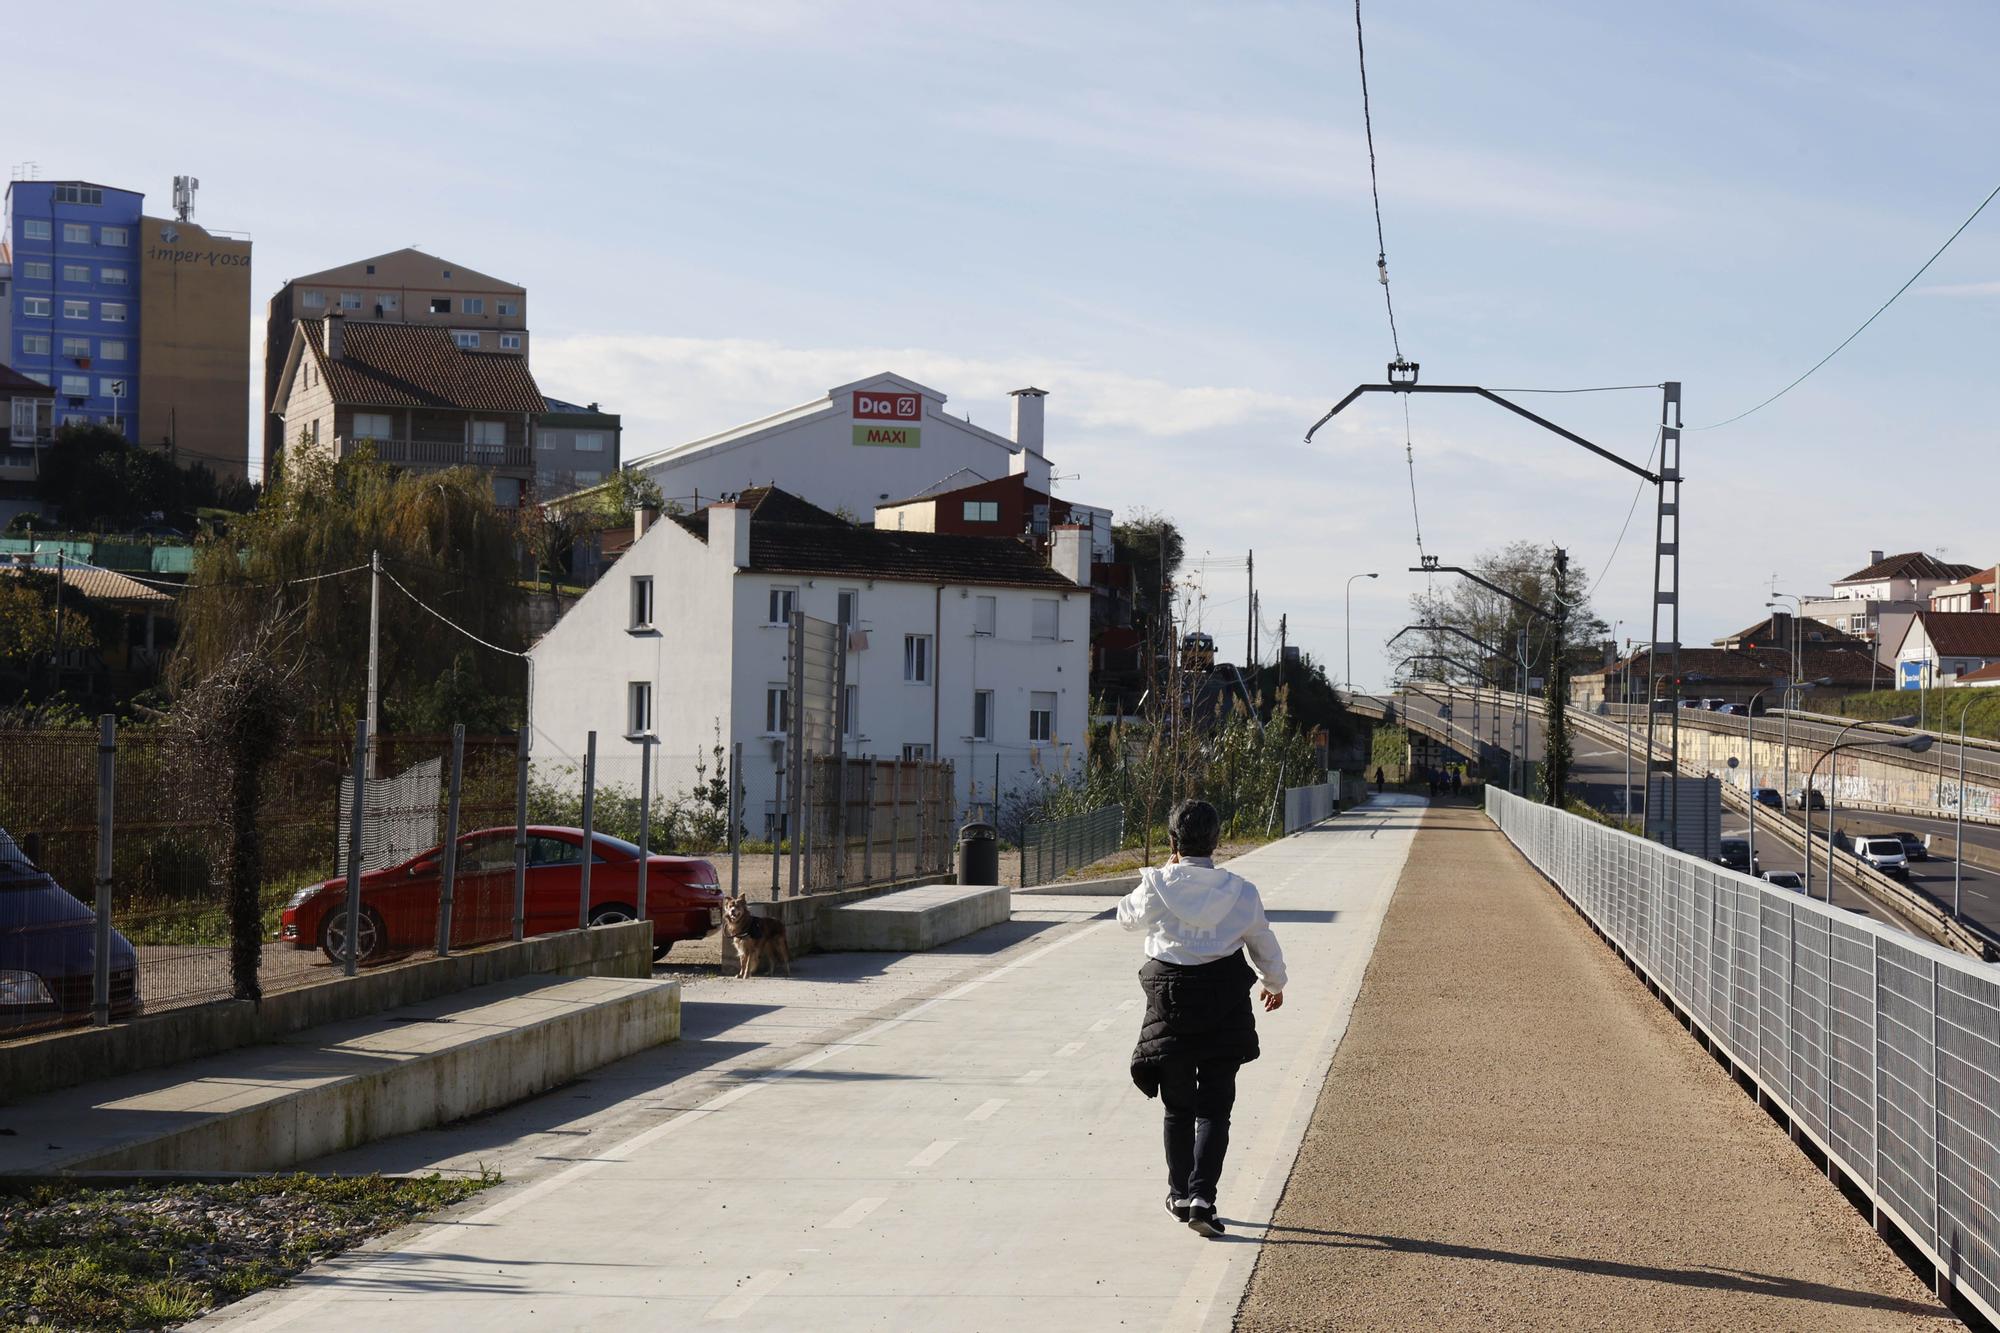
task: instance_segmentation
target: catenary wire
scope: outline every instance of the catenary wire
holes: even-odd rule
[[[1735,423],[1761,410],[1783,397],[1835,357],[1859,336],[1924,274],[2000,193],[2000,184],[1996,186],[1911,277],[1857,328],[1817,362],[1791,382],[1767,398],[1742,412],[1718,422],[1685,428],[1694,431],[1712,430]]]
[[[1372,113],[1367,81],[1360,0],[1355,0],[1355,20],[1358,62],[1374,215],[1378,239],[1378,277],[1382,286],[1395,355],[1398,362],[1403,359],[1389,286],[1377,174],[1376,154],[1372,133]]]
[[[1597,576],[1582,600],[1586,602],[1593,596],[1608,574],[1621,548],[1647,481],[1641,478],[1618,537]],[[1658,450],[1661,438],[1661,429],[1656,427],[1653,443],[1643,466],[1650,469],[1653,458]]]

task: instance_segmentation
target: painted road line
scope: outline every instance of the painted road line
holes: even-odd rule
[[[1083,1041],[1074,1041],[1064,1045],[1055,1052],[1057,1058],[1067,1058],[1073,1056],[1082,1050],[1084,1045]]]
[[[911,1159],[907,1165],[912,1168],[925,1168],[933,1165],[952,1150],[958,1144],[959,1140],[941,1139],[934,1142]]]
[[[738,1289],[711,1306],[705,1317],[709,1320],[725,1320],[738,1318],[784,1280],[784,1274],[767,1270],[753,1274],[743,1280]]]
[[[1088,1030],[1092,1033],[1101,1033],[1111,1026],[1113,1019],[1109,1018],[1106,1018],[1095,1021]]]
[[[1019,1077],[1015,1082],[1019,1085],[1031,1085],[1038,1082],[1046,1076],[1048,1070],[1032,1070]]]
[[[1007,1104],[1007,1099],[1001,1098],[993,1098],[984,1102],[967,1115],[967,1121],[982,1122],[990,1118]]]
[[[883,1197],[867,1197],[859,1200],[841,1213],[827,1224],[827,1229],[851,1229],[887,1200]]]

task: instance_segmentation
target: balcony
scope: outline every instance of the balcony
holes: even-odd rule
[[[376,437],[336,437],[336,457],[345,458],[364,442],[371,446],[380,461],[407,468],[442,468],[466,466],[501,472],[531,472],[534,466],[533,451],[530,445],[489,445],[460,442],[423,441]]]

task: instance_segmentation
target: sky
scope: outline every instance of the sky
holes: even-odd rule
[[[272,0],[165,7],[71,0],[14,15],[17,50],[66,50],[95,73],[55,95],[11,98],[6,162],[137,190],[163,212],[177,172],[201,178],[195,221],[253,235],[256,348],[266,299],[289,277],[411,244],[528,287],[535,377],[547,393],[624,413],[627,457],[731,427],[884,370],[934,386],[979,424],[1007,431],[1010,388],[1048,388],[1048,450],[1069,499],[1174,518],[1203,577],[1203,625],[1238,656],[1247,630],[1240,560],[1254,548],[1267,656],[1279,622],[1338,679],[1346,675],[1351,583],[1351,678],[1366,689],[1386,678],[1384,641],[1407,621],[1419,548],[1459,565],[1514,540],[1562,543],[1593,580],[1595,609],[1626,639],[1647,637],[1653,497],[1616,467],[1473,398],[1364,396],[1305,446],[1305,430],[1353,385],[1380,380],[1393,353],[1378,277],[1352,9],[1337,3],[954,3],[950,0],[483,0]],[[1999,10],[1988,4],[1747,0],[1667,6],[1371,0],[1363,6],[1384,234],[1402,349],[1428,382],[1549,389],[1681,381],[1688,426],[1719,422],[1775,392],[1825,354],[1903,283],[1999,181]],[[2000,455],[1986,421],[2000,313],[2000,202],[1864,335],[1791,394],[1738,424],[1684,436],[1683,641],[1697,645],[1763,617],[1770,589],[1811,594],[1886,548],[1993,564]],[[1653,389],[1520,400],[1625,458],[1647,457],[1662,406]]]

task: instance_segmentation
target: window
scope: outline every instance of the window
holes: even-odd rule
[[[89,245],[91,241],[91,229],[87,224],[69,223],[63,223],[62,238],[65,244]]]
[[[991,741],[993,737],[994,695],[993,690],[976,690],[973,695],[972,738],[977,741]]]
[[[62,269],[62,282],[87,285],[91,283],[91,271],[88,265],[74,264],[63,264]]]
[[[480,343],[480,334],[476,331],[453,331],[453,340],[460,349],[469,350],[478,350]]]
[[[518,302],[507,300],[501,300],[496,303],[496,311],[499,316],[507,317],[519,315]]]
[[[362,300],[359,294],[350,292],[341,292],[338,299],[339,308],[345,311],[362,309]]]
[[[605,436],[603,432],[576,432],[573,438],[572,447],[575,452],[603,452],[605,445]]]
[[[902,748],[902,757],[904,761],[909,762],[927,761],[930,757],[930,746],[926,743],[906,743]]]
[[[842,736],[851,737],[859,734],[858,717],[858,684],[847,684],[844,689],[843,702],[844,722]]]
[[[653,578],[649,576],[633,576],[630,581],[630,628],[635,630],[650,629],[653,625]]]
[[[326,305],[326,293],[309,289],[302,294],[301,301],[303,308],[315,310],[324,309]]]
[[[54,190],[54,202],[61,204],[73,204],[89,206],[102,206],[102,188],[91,186],[70,184],[56,186]]]
[[[31,241],[48,241],[51,236],[51,225],[47,220],[31,219],[23,219],[23,239]]]
[[[578,470],[573,475],[573,484],[579,488],[596,485],[603,480],[603,472],[593,470]]]
[[[519,351],[522,345],[521,336],[517,334],[501,334],[499,338],[499,348],[504,351]]]
[[[51,302],[49,298],[41,297],[24,297],[22,303],[22,313],[24,317],[48,317],[51,312]]]
[[[60,391],[63,395],[71,397],[87,397],[90,393],[90,376],[66,374],[61,377]]]
[[[41,281],[47,281],[52,280],[52,264],[42,261],[24,261],[22,268],[22,280]]]
[[[87,426],[91,424],[89,416],[85,413],[71,412],[63,415],[61,423],[64,426]]]
[[[106,322],[126,322],[127,316],[127,308],[125,304],[106,302],[100,304],[100,318]]]
[[[858,591],[853,589],[839,589],[837,596],[837,610],[836,623],[842,626],[851,627],[858,623]]]
[[[1053,723],[1056,706],[1055,692],[1035,691],[1030,694],[1028,738],[1031,742],[1052,740],[1054,735]]]
[[[764,819],[765,840],[773,842],[782,841],[787,835],[786,821],[787,813],[778,807],[776,802],[766,804]]]
[[[37,372],[32,371],[24,372],[26,377],[44,386],[48,386],[52,383],[49,374],[45,372]]]
[[[121,339],[100,339],[98,346],[98,359],[105,361],[114,361],[121,362],[127,359],[126,342]]]
[[[24,335],[21,341],[21,350],[24,355],[32,355],[43,356],[49,354],[51,343],[50,338],[45,335]],[[65,338],[65,346],[71,341]]]
[[[61,356],[72,359],[79,358],[88,358],[91,354],[91,343],[88,337],[63,336]],[[42,351],[47,351],[48,339],[42,338]]]
[[[929,683],[931,676],[931,638],[927,635],[905,635],[904,681],[911,683]]]
[[[126,396],[127,382],[124,378],[99,378],[99,394],[104,397],[111,398],[120,398]]]
[[[430,300],[430,314],[450,314],[452,309],[451,299],[447,297],[435,297]]]
[[[358,439],[379,439],[384,440],[393,438],[392,415],[384,413],[364,413],[358,412],[353,414],[351,427],[352,435]]]
[[[970,522],[999,522],[998,501],[982,501],[968,500],[963,502],[963,520]]]
[[[106,266],[99,269],[99,280],[101,284],[121,286],[128,285],[128,273],[126,268]]]
[[[628,718],[627,735],[632,736],[650,735],[653,729],[652,710],[652,687],[649,682],[635,681],[628,684]]]
[[[85,300],[74,300],[66,299],[63,303],[63,314],[66,319],[88,320],[90,317],[89,302]]]
[[[1052,641],[1059,637],[1059,601],[1052,599],[1035,599],[1032,604],[1032,637],[1037,640]]]
[[[365,273],[368,275],[374,275],[376,272],[376,267],[373,263],[365,265]]]
[[[494,421],[475,421],[470,424],[470,443],[474,453],[497,455],[503,451],[506,443],[506,423]]]
[[[37,400],[30,398],[21,397],[12,399],[11,420],[11,440],[18,442],[32,442],[37,436]]]
[[[766,735],[782,735],[787,733],[790,725],[789,696],[787,686],[773,684],[767,687],[765,729]]]
[[[997,618],[997,597],[989,595],[975,597],[974,612],[974,635],[992,636],[996,634]]]
[[[376,312],[378,317],[385,314],[397,312],[399,308],[399,300],[397,296],[392,294],[381,294],[376,297]]]
[[[789,625],[795,608],[797,592],[796,588],[786,587],[774,587],[769,591],[768,606],[768,623],[774,625]]]
[[[484,298],[464,298],[461,303],[461,312],[469,314],[484,314]]]

